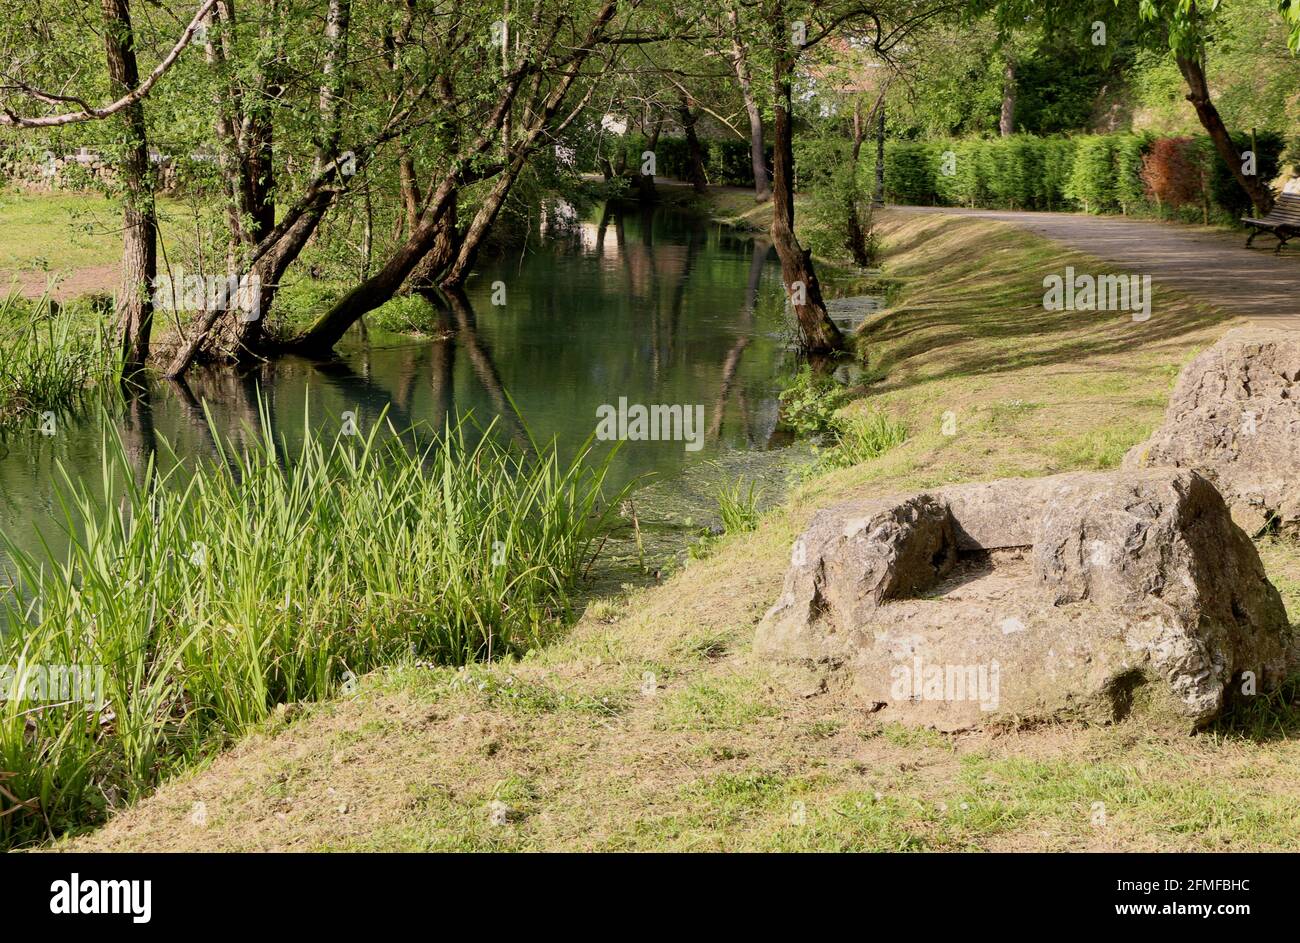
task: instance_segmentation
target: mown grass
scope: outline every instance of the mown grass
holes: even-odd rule
[[[19,845],[97,822],[116,804],[140,797],[165,777],[267,721],[277,705],[352,694],[359,674],[395,662],[457,664],[518,654],[540,643],[567,612],[568,598],[605,520],[598,506],[609,460],[587,450],[563,464],[552,446],[523,453],[499,444],[490,431],[474,442],[466,425],[453,426],[418,448],[376,425],[366,432],[330,438],[308,427],[301,450],[289,456],[266,432],[256,447],[192,469],[136,468],[112,425],[106,425],[102,479],[95,488],[64,475],[58,490],[70,546],[65,556],[26,553],[6,538],[11,563],[1,604],[0,665],[12,666],[0,702],[0,768],[11,774],[0,797],[0,845]],[[38,689],[41,665],[81,665],[103,668],[102,701],[57,702]],[[494,692],[498,698],[537,701],[539,688],[523,685]]]
[[[1226,330],[1230,317],[1169,292],[1145,325],[1106,316],[1041,312],[1042,274],[1096,262],[1006,226],[969,219],[882,215],[879,223],[893,250],[885,265],[902,284],[894,305],[865,325],[861,352],[884,371],[829,414],[810,395],[811,420],[886,416],[906,430],[906,439],[873,458],[811,477],[763,513],[754,532],[727,536],[658,585],[595,601],[569,634],[513,663],[473,668],[474,684],[449,685],[453,669],[384,671],[364,678],[359,695],[308,706],[291,727],[255,736],[68,846],[81,850],[428,849],[739,850],[1292,850],[1300,847],[1300,714],[1295,693],[1284,688],[1195,736],[1150,730],[1134,719],[1099,729],[1064,725],[952,735],[873,720],[848,679],[754,656],[754,628],[780,592],[792,544],[816,511],[830,504],[1007,475],[1040,475],[1113,462],[1131,437],[1159,422],[1177,369]],[[1300,545],[1279,535],[1258,543],[1269,577],[1281,590],[1293,622],[1300,619]],[[205,800],[213,818],[204,830],[187,824],[193,801]],[[505,801],[513,811],[501,825],[489,816],[492,801]],[[616,703],[617,712],[567,707]]]
[[[8,271],[51,271],[112,264],[121,260],[121,242],[113,227],[121,225],[111,202],[99,194],[81,193],[31,194],[12,191],[0,191],[0,269]],[[0,284],[0,290],[8,290],[10,286]]]

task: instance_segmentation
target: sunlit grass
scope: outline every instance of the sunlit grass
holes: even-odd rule
[[[79,403],[91,388],[109,386],[120,373],[120,359],[108,327],[97,312],[88,309],[88,301],[61,306],[44,299],[32,302],[11,294],[0,299],[0,427],[32,419],[41,411],[61,411]]]
[[[228,446],[220,461],[193,469],[134,468],[125,445],[106,424],[102,479],[94,488],[63,473],[58,492],[70,545],[66,555],[24,552],[6,535],[3,543],[13,562],[1,604],[0,664],[16,668],[0,710],[0,768],[13,773],[0,796],[0,845],[23,844],[102,820],[108,808],[147,792],[164,777],[266,721],[277,705],[354,693],[360,675],[382,664],[432,662],[456,664],[520,653],[538,644],[568,612],[569,591],[578,580],[605,520],[601,495],[610,456],[598,459],[585,447],[571,463],[562,463],[553,446],[522,453],[486,434],[475,443],[463,423],[417,448],[375,426],[364,434],[326,438],[309,427],[301,450],[290,456],[268,435],[241,455]],[[33,665],[90,665],[104,669],[104,703],[37,703],[17,696],[24,672]],[[35,807],[13,810],[14,801],[35,800]]]

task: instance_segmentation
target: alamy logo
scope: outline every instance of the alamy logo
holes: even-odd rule
[[[222,276],[209,276],[179,271],[176,275],[164,275],[157,278],[154,283],[153,304],[157,310],[224,311],[232,307],[238,307],[240,320],[248,323],[260,319],[261,291],[260,279],[255,270],[243,279],[236,275]]]
[[[45,703],[82,703],[97,709],[105,703],[104,690],[105,671],[102,666],[29,663],[14,665],[0,664],[0,703],[7,701]]]
[[[148,880],[81,880],[78,873],[73,872],[69,880],[59,880],[51,883],[50,913],[58,915],[99,914],[130,914],[134,923],[145,924],[151,921],[151,900],[152,882]]]
[[[1104,274],[1097,277],[1087,273],[1076,275],[1073,266],[1067,266],[1064,275],[1052,274],[1043,278],[1043,306],[1045,311],[1131,311],[1134,321],[1147,321],[1151,314],[1151,276]]]
[[[899,664],[891,669],[891,696],[898,701],[977,701],[983,711],[997,710],[999,702],[1000,667],[996,659],[987,664],[955,665],[925,664],[918,655],[911,665]]]
[[[602,404],[596,408],[597,425],[596,438],[602,441],[622,440],[633,441],[684,441],[686,451],[699,451],[704,445],[704,406],[700,404],[657,404],[648,406],[641,404],[629,405],[626,397],[620,397],[617,406]]]

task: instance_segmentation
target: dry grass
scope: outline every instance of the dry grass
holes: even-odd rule
[[[790,544],[815,508],[831,501],[946,482],[1110,464],[1157,422],[1178,367],[1227,328],[1229,320],[1172,295],[1158,294],[1152,321],[1137,325],[1118,315],[1042,312],[1041,276],[1067,264],[1099,270],[1090,260],[994,222],[884,216],[880,228],[892,247],[888,274],[902,279],[901,303],[866,326],[869,358],[886,376],[849,410],[886,410],[912,430],[907,442],[877,459],[810,480],[752,533],[730,536],[661,586],[593,604],[567,638],[525,660],[462,671],[401,667],[367,675],[355,696],[277,718],[261,733],[66,847],[77,849],[1300,849],[1300,757],[1290,705],[1277,704],[1269,723],[1228,725],[1192,738],[1153,733],[1132,724],[949,736],[875,723],[834,678],[753,658],[749,647],[755,625],[779,592]],[[1300,550],[1280,540],[1261,548],[1294,618],[1300,618]],[[956,413],[957,435],[942,435],[943,413]],[[489,802],[508,808],[493,825]],[[205,825],[194,819],[196,802],[204,803]]]

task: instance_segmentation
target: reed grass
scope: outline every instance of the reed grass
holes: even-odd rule
[[[91,389],[111,385],[120,375],[121,360],[108,327],[88,300],[62,305],[45,298],[33,301],[13,294],[0,298],[0,426],[12,426],[41,412],[66,410],[79,404]]]
[[[68,552],[26,553],[5,536],[9,587],[0,600],[0,662],[15,672],[0,708],[0,768],[11,774],[0,791],[0,845],[18,846],[98,823],[112,808],[147,793],[161,780],[265,721],[278,704],[322,699],[353,690],[357,678],[377,666],[410,660],[457,664],[527,651],[557,628],[612,503],[601,500],[610,456],[596,457],[589,442],[572,461],[562,462],[554,446],[521,452],[461,422],[419,446],[378,424],[360,435],[329,438],[309,428],[294,454],[265,431],[257,445],[241,453],[222,445],[219,460],[164,471],[135,468],[115,428],[105,423],[102,480],[91,485],[62,474],[58,489]],[[103,703],[33,703],[18,690],[26,671],[36,664],[103,666]]]
[[[720,515],[725,533],[732,534],[752,531],[757,528],[761,515],[759,509],[760,494],[755,481],[749,481],[747,489],[742,481],[738,480],[720,488],[717,497]]]

